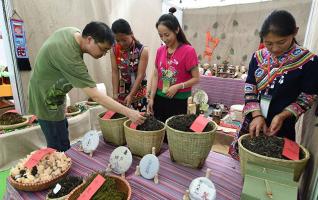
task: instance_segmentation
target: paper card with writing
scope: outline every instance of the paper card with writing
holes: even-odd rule
[[[199,115],[192,124],[190,128],[192,130],[195,132],[202,132],[206,126],[209,122],[209,120],[208,119],[203,116],[205,115]]]
[[[135,123],[131,123],[130,126],[130,128],[135,129],[136,129],[138,125]]]
[[[283,151],[282,155],[292,160],[299,160],[299,153],[300,149],[298,144],[297,143],[286,138],[284,138],[284,144]]]
[[[127,147],[121,146],[119,147],[117,147],[111,154],[109,162],[110,162],[112,170],[114,173],[121,174],[127,171],[130,167],[132,163],[132,155],[130,151]]]
[[[39,163],[39,161],[46,155],[54,152],[57,150],[50,148],[46,148],[38,150],[36,152],[32,154],[28,161],[25,163],[25,167],[29,168],[30,169],[31,169]]]
[[[110,111],[105,112],[104,117],[103,115],[102,119],[111,119],[111,117],[115,115],[115,112],[108,110]]]
[[[100,175],[97,175],[96,177],[90,184],[82,193],[77,200],[89,200],[104,183],[106,181],[105,178]]]

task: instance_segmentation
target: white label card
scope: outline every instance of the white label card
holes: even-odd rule
[[[264,117],[267,118],[269,108],[271,100],[272,97],[269,95],[261,95],[260,108],[261,106],[261,112]]]

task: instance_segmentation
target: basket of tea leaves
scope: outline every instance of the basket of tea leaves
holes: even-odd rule
[[[105,111],[107,112],[103,112],[98,115],[99,124],[105,141],[117,145],[115,146],[125,145],[126,141],[124,132],[124,128],[123,124],[128,118],[125,116],[119,113],[115,113],[111,111]]]
[[[88,105],[95,106],[93,105],[98,105],[98,103],[91,98],[88,98],[87,102],[85,103]]]
[[[308,150],[301,145],[299,145],[299,160],[290,160],[283,156],[284,139],[279,137],[273,136],[260,135],[260,136],[252,138],[249,134],[245,134],[240,137],[238,141],[240,161],[241,167],[241,173],[243,177],[245,173],[246,167],[248,161],[257,163],[262,164],[262,163],[271,165],[275,165],[294,169],[294,181],[298,181],[302,172],[304,169],[310,157]]]
[[[152,148],[155,147],[155,151],[156,155],[158,155],[161,149],[162,144],[164,139],[165,133],[166,127],[165,129],[165,124],[156,119],[154,116],[148,115],[143,115],[147,118],[146,119],[143,124],[139,125],[134,128],[132,128],[130,120],[125,121],[124,126],[125,135],[127,143],[127,145],[131,151],[134,155],[143,156],[147,154],[151,154],[152,152]]]
[[[96,181],[98,179],[99,183],[103,178],[102,183],[98,189],[93,195],[90,199],[93,200],[129,200],[131,197],[131,188],[129,183],[123,178],[118,176],[110,175],[109,175],[105,172],[100,172],[92,174],[85,180],[87,182],[79,189],[75,192],[74,192],[66,199],[70,200],[74,200],[79,198],[82,194],[86,192],[85,190],[90,187],[91,183]]]
[[[71,176],[66,176],[57,182],[49,192],[47,195],[46,199],[49,200],[63,200],[69,197],[72,193],[76,192],[79,188],[83,186],[85,183],[81,177]]]
[[[70,105],[72,106],[67,106],[66,111],[66,116],[73,116],[79,114],[81,111],[79,107],[78,106],[74,106]]]
[[[215,122],[211,121],[206,125],[202,132],[195,132],[190,128],[191,126],[198,116],[199,115],[193,114],[187,115],[179,115],[171,117],[166,120],[166,124],[167,136],[169,146],[170,156],[171,160],[180,164],[184,166],[195,168],[202,168],[209,153],[210,153],[214,140],[217,127]]]
[[[0,130],[3,129],[13,129],[18,128],[24,126],[26,126],[28,123],[28,118],[21,115],[17,113],[13,112],[9,112],[2,114],[0,117]]]

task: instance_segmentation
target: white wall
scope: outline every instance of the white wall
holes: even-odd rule
[[[156,50],[160,45],[160,39],[158,36],[155,24],[161,14],[161,0],[96,0],[92,1],[84,0],[29,0],[25,1],[17,0],[13,0],[15,9],[25,22],[26,32],[31,64],[33,64],[37,53],[42,44],[50,35],[54,31],[59,28],[66,26],[74,26],[83,29],[86,24],[94,20],[99,20],[104,22],[110,26],[113,21],[118,18],[125,18],[130,24],[137,39],[139,40],[150,49],[150,56],[147,74],[149,75],[153,68],[153,66]],[[111,69],[109,55],[98,60],[95,60],[89,56],[85,56],[84,59],[88,66],[89,72],[96,82],[104,82],[107,88],[108,94],[112,94],[111,79]],[[73,89],[70,94],[72,103],[86,99],[85,95],[77,89]],[[22,75],[24,93],[27,94],[28,83],[31,73],[29,72],[23,72]]]

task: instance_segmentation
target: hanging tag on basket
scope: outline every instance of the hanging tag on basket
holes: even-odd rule
[[[282,155],[292,160],[299,160],[299,150],[300,152],[299,145],[297,143],[286,138],[284,138],[284,144],[283,151]]]
[[[97,175],[95,178],[90,184],[83,192],[79,197],[77,200],[89,200],[103,184],[106,181],[105,178],[100,175]]]
[[[192,130],[195,132],[203,132],[204,129],[209,122],[209,120],[202,115],[199,115],[192,124],[190,128]]]
[[[45,149],[41,149],[37,151],[33,154],[31,156],[27,162],[25,163],[25,167],[28,167],[26,168],[31,169],[39,163],[39,161],[46,155],[54,152],[57,150],[50,148],[43,148]]]
[[[103,119],[111,119],[111,117],[115,115],[115,112],[109,110],[109,111],[106,112],[102,118]]]

